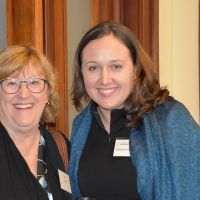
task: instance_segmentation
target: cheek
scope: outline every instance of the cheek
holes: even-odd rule
[[[135,84],[135,77],[134,73],[131,77],[130,74],[131,73],[128,74],[124,77],[127,77],[126,82],[125,80],[124,85],[128,91],[129,89],[130,93],[133,89]]]
[[[38,97],[38,99],[39,103],[45,106],[48,101],[48,94],[47,90],[45,91],[44,91],[43,95],[42,93],[40,97]]]
[[[91,96],[93,87],[92,86],[91,82],[85,81],[84,82],[85,89],[88,95]]]
[[[7,106],[11,100],[12,98],[6,95],[0,94],[0,105],[3,106],[1,105],[6,106]]]
[[[88,76],[83,76],[84,84],[86,90],[93,87],[95,83],[94,77]]]
[[[44,98],[47,100],[48,100],[49,92],[49,90],[47,89],[44,94]]]
[[[96,93],[95,87],[96,89],[95,84],[92,80],[91,82],[91,79],[87,79],[87,81],[85,78],[84,82],[84,86],[87,94],[90,98],[94,98],[95,93],[96,95]]]
[[[44,98],[44,101],[45,105],[48,101],[48,93],[45,94],[43,100]]]
[[[127,84],[130,85],[130,88],[133,88],[135,84],[135,78],[133,77],[131,77],[128,82]]]

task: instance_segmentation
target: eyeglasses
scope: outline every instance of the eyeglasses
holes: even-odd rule
[[[34,79],[26,80],[20,80],[22,81],[15,79],[6,79],[0,80],[0,84],[3,91],[8,94],[13,94],[18,92],[21,87],[21,84],[24,83],[25,83],[28,90],[33,93],[40,93],[44,90],[45,86],[45,83],[48,84],[48,81],[44,79],[36,78],[32,78]]]

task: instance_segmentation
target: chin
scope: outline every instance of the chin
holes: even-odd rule
[[[119,109],[123,107],[124,106],[118,105],[99,105],[100,107],[106,110],[108,110]]]
[[[18,127],[25,127],[23,128],[28,127],[34,126],[34,122],[27,121],[29,122],[25,121],[23,122],[21,121],[16,123]]]

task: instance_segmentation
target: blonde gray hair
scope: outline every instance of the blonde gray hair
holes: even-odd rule
[[[0,54],[0,80],[4,79],[15,73],[19,73],[25,69],[32,67],[37,70],[42,72],[45,77],[45,79],[49,82],[48,89],[48,101],[49,103],[45,108],[41,117],[40,122],[45,123],[51,122],[55,122],[55,121],[60,109],[59,97],[58,93],[58,89],[55,70],[53,67],[44,55],[34,48],[30,46],[9,46],[3,50]]]

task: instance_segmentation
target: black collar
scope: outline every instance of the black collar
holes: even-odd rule
[[[118,132],[120,129],[126,127],[126,126],[128,122],[128,120],[126,118],[126,111],[125,113],[124,109],[113,109],[111,112],[111,117],[110,132],[111,134],[114,133]],[[91,111],[92,115],[97,122],[98,122],[100,126],[104,128],[104,126],[99,114],[97,110],[97,104],[94,102],[92,102],[91,105]]]

